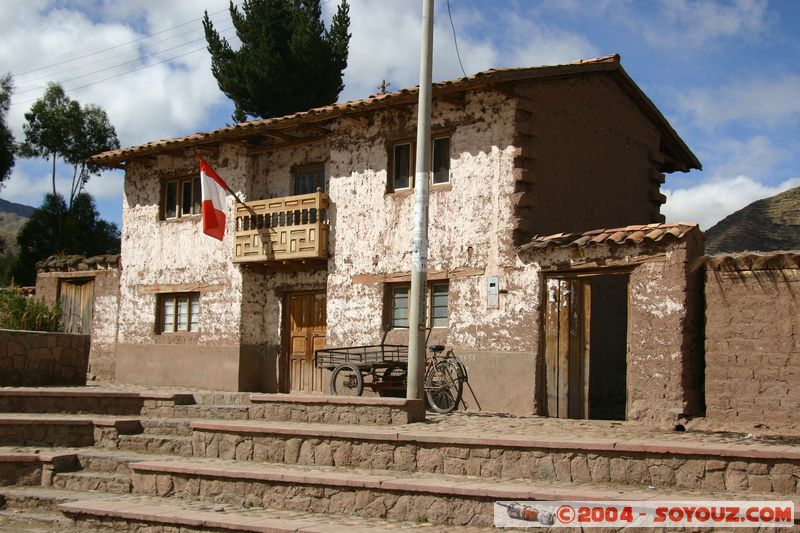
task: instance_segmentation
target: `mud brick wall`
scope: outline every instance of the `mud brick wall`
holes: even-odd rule
[[[89,335],[4,330],[0,330],[0,386],[85,385],[90,345]]]
[[[664,260],[655,260],[639,266],[631,273],[629,291],[627,388],[628,392],[627,419],[663,424],[670,426],[684,416],[701,414],[703,409],[702,386],[702,276],[691,268],[693,260],[702,255],[703,243],[699,232],[690,232],[684,240],[666,253]]]
[[[800,402],[800,288],[800,269],[722,271],[709,268],[706,274],[705,292],[706,300],[706,359],[705,394],[708,419],[725,422],[764,423],[773,428],[795,424]]]

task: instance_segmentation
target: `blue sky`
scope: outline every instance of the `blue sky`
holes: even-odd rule
[[[663,210],[670,221],[697,221],[706,229],[726,215],[758,199],[800,184],[800,2],[792,0],[638,0],[507,0],[503,1],[449,0],[464,69],[469,74],[489,68],[553,64],[614,53],[621,54],[623,67],[652,99],[703,163],[704,171],[670,175],[662,189],[669,199]],[[120,0],[26,1],[0,0],[0,72],[13,72],[17,88],[8,120],[19,141],[22,137],[23,115],[46,82],[77,78],[63,83],[72,98],[105,107],[125,146],[216,128],[229,122],[232,106],[219,91],[210,71],[199,19],[206,8],[224,34],[232,38],[226,0]],[[421,0],[351,0],[351,51],[341,100],[367,97],[384,78],[396,89],[417,84]],[[37,206],[50,185],[46,162],[19,160],[12,176],[0,193],[1,198]],[[434,66],[435,80],[461,77],[445,0],[437,0]],[[108,171],[88,183],[104,218],[120,222],[122,201],[122,171]],[[338,2],[323,0],[323,8],[329,17]]]

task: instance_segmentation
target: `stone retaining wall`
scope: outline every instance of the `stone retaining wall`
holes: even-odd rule
[[[90,345],[89,335],[84,335],[8,330],[0,330],[0,386],[39,386],[62,385],[85,385]]]

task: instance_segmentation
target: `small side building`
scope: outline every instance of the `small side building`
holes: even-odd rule
[[[538,237],[520,248],[519,256],[524,263],[539,265],[542,274],[541,339],[536,364],[538,413],[556,417],[631,420],[668,425],[688,416],[699,415],[703,413],[702,311],[702,277],[691,266],[703,253],[703,237],[696,224],[651,224]]]
[[[54,256],[37,264],[36,297],[51,305],[59,304],[63,314],[63,332],[90,335],[88,378],[103,381],[114,381],[119,300],[120,255],[105,255],[88,258],[76,255],[66,256]]]

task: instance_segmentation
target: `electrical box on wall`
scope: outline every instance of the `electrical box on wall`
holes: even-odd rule
[[[495,309],[499,308],[499,276],[489,276],[487,279],[487,307],[491,309]]]

